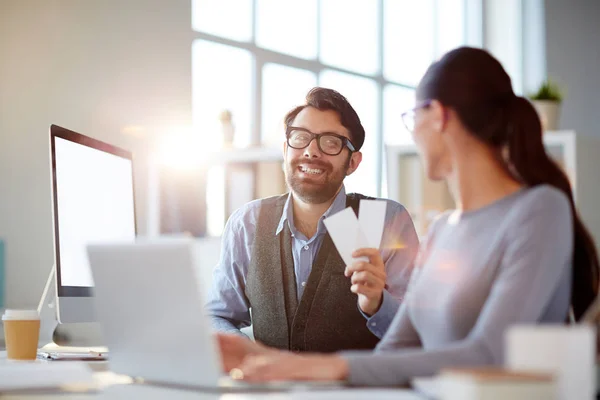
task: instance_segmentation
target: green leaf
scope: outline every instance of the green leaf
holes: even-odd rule
[[[534,93],[529,95],[531,100],[544,100],[561,102],[563,98],[562,92],[557,84],[547,79],[547,80],[542,83],[538,90]]]

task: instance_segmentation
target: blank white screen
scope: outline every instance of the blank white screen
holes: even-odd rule
[[[94,242],[129,240],[135,239],[135,222],[132,165],[131,160],[60,138],[55,137],[56,188],[58,233],[61,282],[61,286],[93,287],[93,281],[86,251],[87,244]]]

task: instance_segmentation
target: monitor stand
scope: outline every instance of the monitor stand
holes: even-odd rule
[[[53,338],[54,332],[58,324],[56,309],[56,293],[55,272],[55,268],[53,265],[43,291],[37,310],[40,317],[40,332],[38,344],[39,349],[48,345],[57,346],[54,342]]]
[[[80,359],[83,358],[88,359],[106,359],[102,355],[106,354],[108,350],[104,347],[92,346],[63,346],[59,345],[54,342],[54,333],[58,325],[57,310],[57,301],[55,268],[53,265],[43,291],[37,310],[40,317],[40,332],[38,344],[38,354],[42,353],[47,355],[50,353],[56,354],[58,359],[63,359],[69,356]],[[76,354],[81,354],[82,357],[76,357]]]

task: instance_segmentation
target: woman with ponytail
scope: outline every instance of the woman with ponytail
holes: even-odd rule
[[[541,124],[535,110],[527,100],[514,94],[510,78],[497,60],[484,50],[464,47],[450,52],[428,69],[417,88],[416,107],[401,116],[407,127],[411,131],[429,179],[447,181],[458,208],[442,215],[432,224],[427,238],[423,243],[406,297],[386,334],[373,352],[347,352],[334,355],[300,355],[268,349],[259,344],[246,345],[237,338],[223,335],[218,336],[226,370],[236,367],[237,376],[254,381],[290,379],[307,380],[340,380],[359,385],[394,385],[406,383],[411,377],[433,375],[444,368],[503,364],[504,333],[512,324],[565,323],[570,317],[578,321],[597,295],[599,267],[593,240],[578,217],[567,177],[548,156],[543,145]]]

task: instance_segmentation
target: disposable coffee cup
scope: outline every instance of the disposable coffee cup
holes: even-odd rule
[[[2,317],[4,329],[7,358],[11,360],[35,360],[37,355],[37,347],[39,338],[40,326],[40,319],[37,310],[13,310],[7,309]]]

